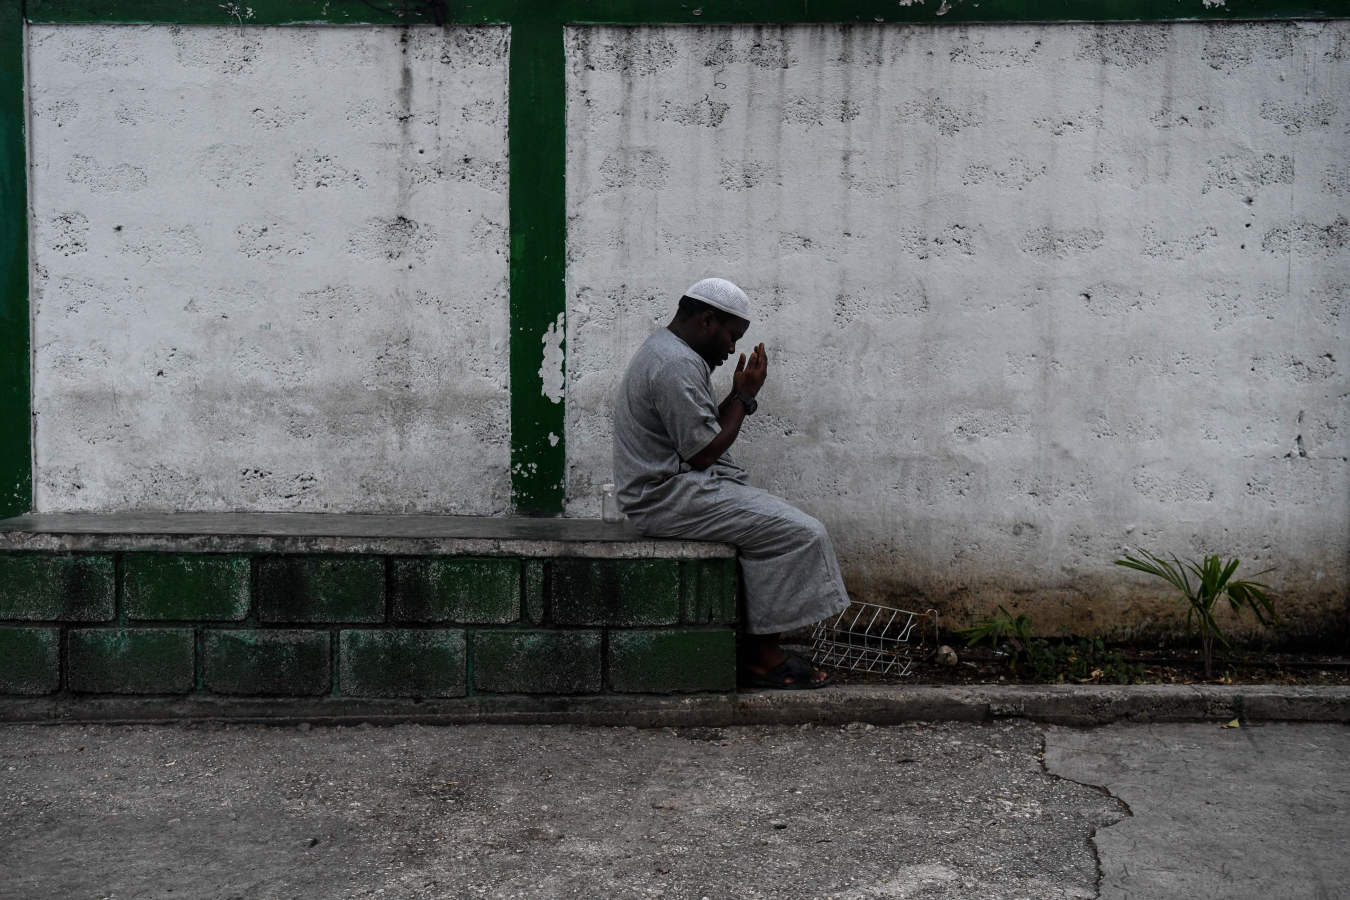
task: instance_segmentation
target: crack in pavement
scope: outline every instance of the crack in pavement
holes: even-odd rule
[[[1042,771],[1050,778],[1068,782],[1096,792],[1112,800],[1122,808],[1122,815],[1114,821],[1099,824],[1093,823],[1087,838],[1087,846],[1095,863],[1096,871],[1093,897],[1099,899],[1101,895],[1103,872],[1101,854],[1097,844],[1097,834],[1101,829],[1108,828],[1135,815],[1128,802],[1112,793],[1110,789],[1104,785],[1095,784],[1077,780],[1051,771],[1046,762],[1047,734],[1042,730],[1041,737],[1041,749],[1038,756]]]

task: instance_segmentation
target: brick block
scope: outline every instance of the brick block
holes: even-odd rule
[[[248,557],[223,555],[130,553],[124,556],[121,577],[124,609],[128,618],[134,620],[217,621],[239,621],[248,614],[250,602],[250,561]]]
[[[622,692],[666,693],[700,691],[732,691],[736,685],[736,644],[734,628],[717,629],[670,629],[614,631],[609,634],[609,683],[612,690]]]
[[[115,616],[115,582],[113,556],[92,554],[0,553],[0,619],[83,621],[109,621]]]
[[[206,632],[204,644],[203,677],[205,689],[215,693],[242,695],[276,695],[309,696],[327,693],[331,687],[330,664],[330,636],[328,632],[285,630],[223,630]]]
[[[67,662],[67,686],[71,691],[95,693],[164,694],[190,692],[195,686],[195,643],[193,629],[146,628],[142,629],[78,629],[70,631]]]
[[[429,558],[394,559],[392,584],[393,598],[392,608],[395,621],[412,622],[450,622],[470,624],[503,624],[518,621],[520,617],[521,575],[520,561],[515,559]]]
[[[679,563],[675,560],[611,560],[557,559],[552,562],[551,599],[552,623],[564,625],[600,625],[627,626],[675,624],[680,616]]]
[[[472,632],[474,689],[490,692],[568,694],[595,693],[601,690],[601,634],[597,631],[487,630]]]
[[[522,618],[526,623],[537,625],[545,622],[545,562],[540,559],[530,559],[523,562],[523,579]]]
[[[46,694],[58,690],[60,681],[59,660],[59,629],[31,627],[0,627],[0,694]]]
[[[705,560],[689,560],[681,563],[681,619],[688,624],[733,624],[737,621],[738,562],[734,559],[709,559]]]
[[[386,630],[343,630],[339,642],[339,688],[343,695],[365,697],[457,697],[466,694],[466,637],[463,629],[439,629],[417,630],[390,629]]]
[[[383,557],[307,556],[281,556],[260,558],[257,569],[257,596],[259,620],[266,622],[302,623],[379,622],[384,620],[385,592],[385,566]]]

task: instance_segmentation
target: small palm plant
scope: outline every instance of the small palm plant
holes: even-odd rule
[[[1267,584],[1252,580],[1231,580],[1241,561],[1236,557],[1223,562],[1218,555],[1206,556],[1200,564],[1191,559],[1184,562],[1173,556],[1170,562],[1145,551],[1139,551],[1145,559],[1128,556],[1114,563],[1162,578],[1182,592],[1188,602],[1187,623],[1188,630],[1198,630],[1200,635],[1205,679],[1212,678],[1213,644],[1216,639],[1227,649],[1228,642],[1214,617],[1214,611],[1221,600],[1225,598],[1236,615],[1249,608],[1260,623],[1267,625],[1277,620]],[[1266,569],[1251,577],[1258,577],[1272,570]]]
[[[968,646],[974,646],[985,640],[995,652],[1001,643],[1006,644],[1010,650],[1009,667],[1015,671],[1019,660],[1025,660],[1029,655],[1032,644],[1032,625],[1029,616],[1020,613],[1014,616],[1000,603],[997,613],[975,623],[972,627],[961,629],[957,632],[965,638]]]

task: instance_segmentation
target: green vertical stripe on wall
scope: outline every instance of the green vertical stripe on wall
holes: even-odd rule
[[[30,352],[29,339],[27,173],[25,131],[23,46],[24,38],[23,0],[0,0],[0,517],[27,513],[32,507]]]
[[[514,22],[511,31],[509,141],[510,173],[511,471],[515,512],[527,515],[557,515],[563,511],[565,480],[562,336],[565,323],[564,265],[565,261],[565,69],[562,21],[543,17]]]

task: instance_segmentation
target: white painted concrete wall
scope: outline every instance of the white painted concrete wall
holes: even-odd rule
[[[502,513],[509,507],[506,101],[508,34],[505,28],[242,28],[55,26],[29,29],[36,507],[40,510],[207,509]]]
[[[793,499],[829,525],[855,597],[939,605],[950,622],[1011,602],[1047,629],[1148,630],[1163,610],[1145,579],[1109,565],[1124,548],[1239,554],[1253,566],[1275,565],[1287,615],[1310,626],[1344,616],[1350,542],[1350,25],[1314,24],[1120,26],[601,28],[569,29],[567,427],[570,514],[596,514],[595,486],[610,478],[611,394],[629,357],[650,330],[665,324],[683,287],[706,274],[730,277],[746,288],[759,315],[744,343],[767,342],[771,378],[736,450],[758,484]]]

